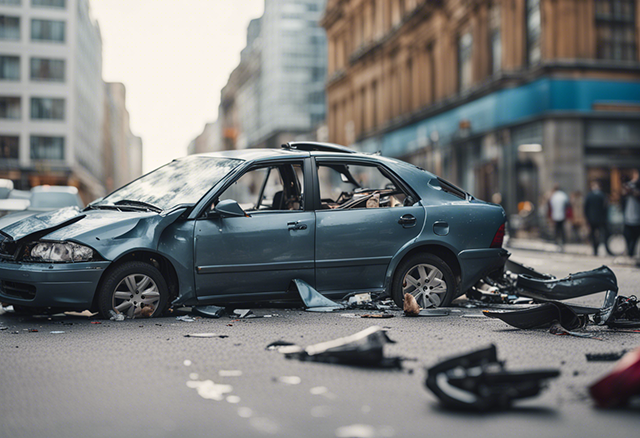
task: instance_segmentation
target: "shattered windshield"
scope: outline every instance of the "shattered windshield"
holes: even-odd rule
[[[145,203],[166,210],[180,204],[194,204],[198,201],[216,184],[226,175],[240,164],[243,160],[217,157],[200,157],[194,156],[177,160],[157,169],[146,175],[115,191],[92,206],[109,205],[120,205]]]

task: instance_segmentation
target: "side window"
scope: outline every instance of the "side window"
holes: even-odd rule
[[[253,169],[243,175],[224,191],[218,198],[215,203],[224,200],[231,199],[237,201],[246,212],[269,210],[302,210],[304,205],[303,177],[302,164],[280,164],[271,166]]]
[[[406,193],[391,180],[376,166],[336,163],[318,165],[318,174],[320,190],[321,209],[385,208],[411,205],[413,201],[410,196]]]

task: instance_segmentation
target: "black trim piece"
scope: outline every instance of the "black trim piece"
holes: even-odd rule
[[[336,259],[317,261],[315,266],[319,269],[330,268],[337,268],[357,266],[367,265],[388,265],[393,258],[389,256],[383,256],[381,257],[351,258],[347,259]]]
[[[229,273],[246,272],[254,272],[276,270],[291,270],[314,269],[314,260],[309,261],[291,262],[265,263],[251,264],[222,265],[204,266],[197,266],[195,271],[199,274]]]

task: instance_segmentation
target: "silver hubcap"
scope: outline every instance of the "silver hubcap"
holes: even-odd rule
[[[447,286],[442,271],[435,267],[429,264],[418,264],[408,271],[403,280],[403,295],[408,292],[415,297],[418,305],[424,308],[440,306],[447,292]]]
[[[115,310],[130,317],[139,316],[145,307],[151,307],[151,314],[153,314],[158,306],[160,299],[160,293],[156,284],[149,276],[142,274],[131,274],[123,279],[115,289],[112,300],[112,305]]]

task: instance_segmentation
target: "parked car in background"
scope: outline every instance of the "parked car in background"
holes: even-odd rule
[[[502,248],[505,214],[502,207],[478,199],[429,172],[399,160],[354,152],[341,146],[319,143],[295,142],[278,149],[246,149],[190,156],[175,160],[82,209],[69,208],[32,216],[0,229],[0,299],[21,310],[42,307],[97,310],[103,318],[113,311],[133,316],[162,314],[170,303],[190,306],[293,299],[289,289],[293,279],[301,279],[326,296],[336,298],[351,292],[388,291],[401,306],[405,292],[414,295],[421,306],[446,306],[487,274],[502,269],[509,253]]]
[[[0,200],[5,199],[9,196],[9,193],[13,190],[14,186],[13,182],[11,180],[7,179],[0,179]]]
[[[43,212],[51,211],[66,207],[73,207],[82,208],[85,206],[79,196],[77,188],[72,186],[52,186],[44,185],[32,188],[27,199],[23,199],[25,191],[20,191],[12,190],[9,194],[10,199],[0,200],[0,220],[0,229],[5,226],[29,216]],[[6,211],[4,217],[1,211]]]

